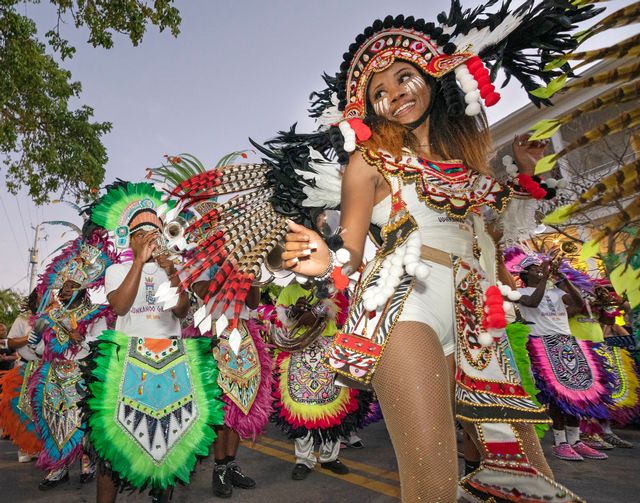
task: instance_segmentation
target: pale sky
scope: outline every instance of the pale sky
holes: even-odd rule
[[[375,19],[401,13],[435,21],[436,14],[449,8],[449,0],[324,0],[320,1],[288,0],[193,0],[175,2],[182,15],[181,34],[176,38],[150,27],[141,44],[135,48],[125,37],[118,37],[112,50],[95,49],[86,43],[87,32],[66,24],[61,32],[77,49],[76,56],[62,63],[83,86],[80,103],[94,107],[96,120],[113,122],[113,131],[103,138],[109,156],[104,183],[112,182],[116,177],[139,182],[143,177],[145,168],[159,166],[164,154],[191,153],[210,166],[228,152],[249,148],[248,136],[262,142],[297,121],[302,131],[313,129],[313,124],[306,116],[309,92],[322,88],[322,72],[335,73],[349,44]],[[32,225],[45,220],[69,220],[81,225],[81,220],[70,207],[62,205],[35,206],[25,195],[11,196],[3,187],[0,198],[0,231],[3,238],[0,265],[0,288],[14,288],[24,294],[27,288],[28,249],[33,241]],[[489,122],[494,122],[529,102],[523,92],[511,84],[502,94],[502,102],[488,110]],[[21,10],[36,20],[41,34],[55,25],[55,14],[46,1],[39,5],[26,4]],[[46,226],[47,239],[40,243],[40,261],[73,235],[60,226]],[[628,0],[615,0],[603,3],[612,11],[632,2]],[[588,48],[600,47],[611,41],[610,33],[606,39],[595,37]],[[619,30],[618,39],[626,37],[638,29]],[[469,0],[462,2],[469,8],[482,2]]]

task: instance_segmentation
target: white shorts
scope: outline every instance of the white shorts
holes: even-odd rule
[[[416,280],[413,290],[405,301],[403,310],[398,320],[399,322],[412,321],[424,323],[430,326],[436,333],[441,343],[445,356],[453,354],[455,349],[455,335],[456,331],[455,316],[455,294],[453,273],[451,268],[434,262],[422,260],[432,269],[429,275],[425,281]]]

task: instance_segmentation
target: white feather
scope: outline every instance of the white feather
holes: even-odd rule
[[[489,26],[479,30],[475,28],[471,30],[466,34],[459,34],[451,38],[451,42],[455,44],[459,51],[469,51],[477,54],[485,48],[498,44],[502,41],[521,24],[523,17],[529,13],[528,9],[518,15],[511,13],[507,15],[501,24],[497,26],[492,31]],[[445,33],[450,32],[452,28],[443,26],[442,27]]]

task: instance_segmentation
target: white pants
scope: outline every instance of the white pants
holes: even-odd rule
[[[317,460],[314,454],[314,441],[312,433],[308,433],[305,437],[295,439],[295,448],[296,464],[302,464],[313,470],[317,462],[324,463],[335,461],[338,457],[340,449],[340,444],[339,440],[333,441],[328,440],[320,444],[319,451],[319,456]]]

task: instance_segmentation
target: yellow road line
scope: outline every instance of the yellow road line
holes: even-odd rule
[[[392,481],[399,482],[399,476],[397,471],[385,470],[371,465],[356,461],[348,457],[345,457],[348,467],[377,477],[381,477]],[[293,448],[293,442],[288,443],[271,438],[263,435],[264,436],[259,437],[259,442],[265,443],[274,446],[278,447],[288,452],[290,452]]]
[[[339,479],[385,495],[399,499],[400,497],[400,489],[399,487],[365,477],[354,473],[350,473],[346,475],[339,475],[327,470],[318,470],[319,473]],[[286,461],[290,463],[295,463],[295,458],[292,454],[287,454],[276,448],[269,447],[258,443],[253,444],[245,442],[244,446],[248,448],[264,454],[270,456]]]

